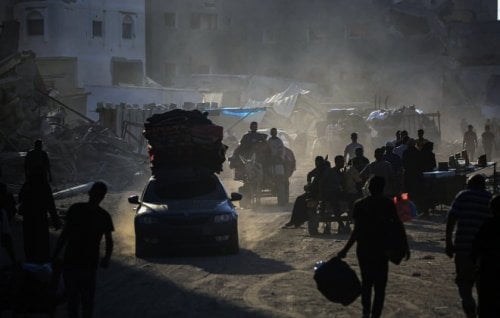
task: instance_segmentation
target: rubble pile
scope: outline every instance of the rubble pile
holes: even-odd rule
[[[0,61],[0,151],[11,150],[21,151],[21,150],[31,146],[33,138],[39,130],[41,119],[41,114],[47,111],[47,102],[44,96],[37,92],[45,89],[34,60],[35,56],[31,51],[12,54]]]
[[[156,114],[149,118],[144,125],[144,136],[148,141],[148,152],[150,157],[151,167],[153,174],[160,169],[170,167],[190,166],[201,167],[217,173],[221,172],[227,147],[222,143],[223,133],[223,127],[215,125],[202,113],[197,110],[188,111],[179,109],[175,109],[161,114]]]
[[[37,138],[42,138],[44,150],[48,153],[51,166],[53,181],[52,186],[55,191],[83,183],[99,180],[105,181],[114,189],[120,189],[127,185],[135,174],[143,172],[147,169],[147,157],[134,153],[133,147],[123,140],[117,137],[115,133],[80,114],[81,118],[86,119],[70,127],[61,120],[54,124],[53,115],[60,116],[62,108],[72,111],[70,107],[58,102],[54,104],[55,99],[48,94],[35,62],[35,55],[31,52],[20,52],[0,60],[0,157],[1,181],[7,184],[10,190],[16,193],[24,181],[24,157],[27,151],[33,147],[33,143]]]

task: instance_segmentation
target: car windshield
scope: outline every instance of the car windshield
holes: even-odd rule
[[[143,194],[143,201],[150,203],[163,203],[167,200],[182,200],[186,199],[209,200],[222,200],[227,199],[227,195],[219,180],[215,175],[207,173],[199,173],[195,171],[173,171],[164,175],[151,178]]]

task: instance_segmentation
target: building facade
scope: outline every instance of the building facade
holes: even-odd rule
[[[48,1],[18,1],[14,10],[14,16],[20,23],[20,29],[19,50],[26,50],[32,49],[43,63],[60,68],[62,64],[67,69],[73,68],[75,77],[75,86],[82,87],[89,84],[98,85],[115,85],[119,83],[142,85],[144,78],[145,50],[145,25],[144,2],[134,0],[111,1],[89,0],[50,0]]]
[[[337,101],[361,101],[388,100],[390,105],[416,104],[430,111],[456,102],[448,98],[442,87],[459,87],[456,81],[466,64],[464,58],[483,55],[474,42],[480,41],[483,52],[494,54],[499,35],[495,30],[497,6],[496,0],[469,1],[461,0],[368,0],[351,1],[306,0],[234,0],[230,1],[218,0],[147,0],[146,7],[148,36],[147,43],[147,70],[151,77],[165,85],[182,86],[189,85],[191,76],[202,74],[230,74],[255,75],[288,78],[292,80],[318,83],[324,96],[329,96]],[[485,78],[497,71],[490,66]]]

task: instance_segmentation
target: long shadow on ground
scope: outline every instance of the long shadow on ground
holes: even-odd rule
[[[208,295],[186,289],[174,283],[146,266],[140,267],[133,267],[114,262],[107,271],[100,270],[98,274],[98,282],[96,297],[96,308],[95,317],[159,317],[259,317],[269,317],[257,311],[239,306],[217,298],[215,295]]]
[[[207,253],[206,252],[194,257],[192,253],[186,255],[185,253],[179,254],[173,257],[157,258],[146,258],[148,262],[159,264],[189,265],[200,268],[207,272],[214,274],[246,275],[271,274],[286,272],[294,269],[289,265],[280,261],[262,257],[250,250],[241,249],[239,254],[226,256]]]

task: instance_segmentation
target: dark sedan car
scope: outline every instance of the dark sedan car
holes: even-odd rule
[[[237,222],[238,216],[232,201],[241,200],[241,195],[233,192],[230,199],[219,178],[215,174],[195,169],[177,169],[164,172],[150,178],[143,192],[141,201],[138,196],[129,197],[129,202],[138,205],[134,222],[136,242],[136,257],[142,257],[163,255],[176,251],[182,252],[196,248],[206,250],[210,248],[216,248],[235,255],[239,250],[239,246]]]

